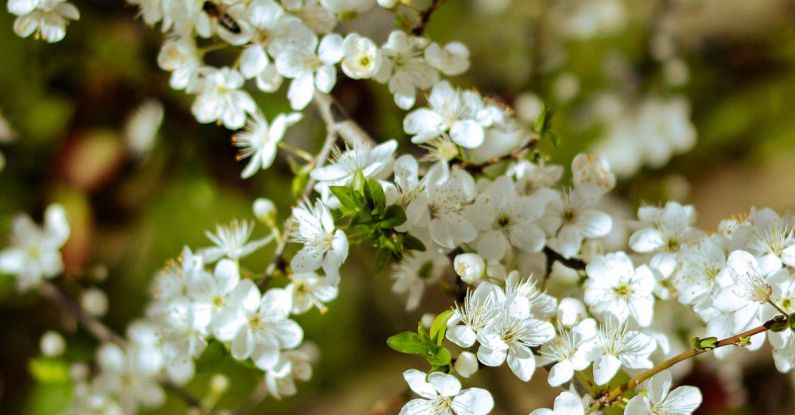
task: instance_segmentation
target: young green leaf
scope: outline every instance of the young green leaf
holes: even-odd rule
[[[387,345],[391,348],[402,353],[420,355],[425,355],[427,349],[425,343],[420,338],[417,333],[409,332],[407,331],[391,336],[387,339]]]
[[[453,313],[453,309],[448,309],[435,317],[430,328],[430,338],[439,346],[441,346],[443,342],[447,328],[447,324],[448,320],[452,317]]]

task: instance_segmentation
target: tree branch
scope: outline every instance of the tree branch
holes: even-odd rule
[[[421,36],[424,34],[425,28],[434,12],[438,9],[441,4],[443,0],[432,0],[432,1],[428,8],[424,10],[420,13],[418,17],[418,21],[411,30],[411,33],[416,36]]]
[[[123,338],[101,322],[85,312],[78,302],[57,286],[50,282],[45,281],[40,284],[39,289],[42,295],[57,304],[75,317],[91,335],[102,342],[115,344],[122,348],[126,348],[126,343]],[[159,379],[158,381],[162,387],[171,391],[181,399],[189,406],[197,409],[203,413],[213,413],[209,409],[204,408],[200,400],[189,392],[183,388],[166,379]]]
[[[720,340],[716,342],[714,347],[696,347],[681,353],[634,377],[624,384],[616,387],[597,399],[594,404],[597,408],[607,406],[614,402],[625,392],[637,386],[642,382],[663,371],[683,361],[713,350],[722,347],[734,345],[742,345],[745,340],[753,336],[765,332],[770,329],[773,325],[781,322],[783,316],[776,316],[762,325],[751,329],[737,335]]]

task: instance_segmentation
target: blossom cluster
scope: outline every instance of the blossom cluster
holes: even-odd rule
[[[157,63],[171,74],[170,87],[196,95],[191,110],[199,123],[216,123],[236,132],[234,142],[248,162],[241,174],[245,179],[272,165],[288,128],[299,122],[310,101],[333,91],[339,71],[350,79],[371,79],[386,85],[398,108],[407,111],[401,126],[413,145],[399,152],[397,139],[348,141],[307,162],[306,188],[280,232],[272,202],[258,199],[253,211],[272,233],[252,241],[254,223],[236,220],[207,234],[212,247],[188,249],[155,277],[145,317],[129,325],[126,338],[106,339],[97,352],[95,376],[76,369],[73,413],[132,413],[164,404],[164,385],[184,385],[196,376],[196,361],[213,341],[222,345],[234,359],[260,370],[269,394],[277,398],[296,393],[296,380],[309,380],[314,353],[304,345],[304,330],[293,317],[316,308],[322,312],[338,295],[351,244],[375,248],[378,265],[390,265],[394,293],[405,296],[407,312],[421,308],[424,291],[440,285],[452,294],[454,303],[430,323],[390,338],[389,345],[398,351],[425,357],[430,373],[412,369],[402,373],[411,390],[421,397],[406,402],[401,414],[487,414],[497,405],[485,388],[464,388],[457,376],[468,378],[482,368],[505,365],[525,383],[544,367],[551,387],[569,387],[556,398],[553,409],[538,409],[533,414],[585,414],[613,406],[631,415],[671,413],[690,415],[702,402],[701,392],[690,386],[672,387],[674,373],[655,367],[681,350],[712,351],[720,359],[733,351],[718,339],[756,351],[769,339],[777,369],[787,373],[795,363],[795,337],[789,315],[795,310],[795,218],[764,208],[724,221],[711,234],[695,227],[695,208],[675,202],[638,208],[636,221],[621,218],[610,193],[617,181],[609,160],[588,153],[575,156],[563,184],[564,167],[550,163],[536,145],[549,137],[550,112],[541,109],[531,126],[498,101],[442,78],[467,71],[470,52],[459,42],[442,45],[404,30],[393,30],[381,46],[364,34],[335,32],[339,20],[376,6],[374,0],[256,0],[190,1],[132,0],[147,25],[158,24],[167,35]],[[65,211],[55,204],[46,211],[43,230],[23,215],[13,223],[12,247],[0,252],[0,272],[13,274],[21,289],[34,288],[64,272],[60,250],[70,235]],[[685,103],[651,101],[619,118],[610,134],[646,136],[630,161],[617,163],[621,174],[646,163],[659,164],[694,143]],[[8,3],[23,36],[38,30],[48,42],[63,39],[66,18],[77,19],[77,11],[65,1],[12,1]],[[286,95],[293,111],[265,119],[247,85],[267,94],[278,90],[289,79]],[[275,241],[279,246],[271,268],[257,275],[242,268],[239,261]],[[621,375],[644,378],[639,393],[623,405]],[[659,316],[685,310],[704,324],[681,327]],[[226,67],[206,64],[205,54],[232,50],[237,62]],[[683,342],[680,330],[707,335]],[[380,7],[396,8],[396,1],[378,1]],[[329,137],[343,135],[327,122]],[[578,36],[593,30],[582,27],[569,35]],[[609,16],[611,2],[601,2]],[[282,277],[284,287],[270,284]]]

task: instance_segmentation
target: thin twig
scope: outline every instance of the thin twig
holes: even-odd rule
[[[717,341],[714,347],[709,348],[701,347],[695,347],[679,354],[640,374],[634,377],[624,384],[614,388],[595,401],[595,407],[603,407],[609,405],[617,400],[624,392],[637,386],[642,382],[663,371],[683,361],[713,350],[717,348],[734,345],[742,345],[745,340],[753,336],[768,331],[772,325],[781,321],[781,316],[777,316],[762,325],[751,329],[739,334]]]
[[[92,336],[104,343],[112,343],[117,345],[122,348],[126,348],[126,343],[124,339],[100,321],[85,312],[78,302],[60,288],[50,282],[44,281],[39,288],[41,294],[60,306],[74,316]],[[204,413],[212,413],[212,411],[204,407],[199,399],[183,388],[166,379],[158,379],[161,386],[171,391],[181,399],[189,406],[198,409]]]
[[[418,17],[418,21],[411,30],[411,33],[416,36],[422,36],[429,21],[434,12],[438,9],[441,4],[443,0],[432,0],[432,1],[428,8],[424,10],[420,13]]]

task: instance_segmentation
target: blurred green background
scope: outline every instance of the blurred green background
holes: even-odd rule
[[[76,1],[82,19],[69,26],[65,41],[52,45],[14,36],[11,15],[0,11],[0,111],[17,132],[18,140],[0,145],[8,164],[0,174],[0,234],[7,235],[10,221],[18,211],[40,215],[47,203],[57,200],[66,206],[74,232],[65,250],[67,273],[64,284],[74,294],[91,285],[99,285],[112,300],[105,321],[118,332],[143,312],[150,278],[185,245],[196,248],[209,245],[203,231],[235,218],[251,218],[250,203],[260,195],[276,201],[283,219],[292,203],[288,181],[292,177],[284,153],[269,171],[243,182],[228,131],[212,125],[197,125],[190,113],[191,97],[168,88],[168,75],[155,64],[162,34],[135,19],[136,11],[119,0]],[[757,205],[783,209],[795,204],[795,3],[789,1],[699,0],[614,1],[625,13],[618,25],[614,20],[588,38],[565,36],[559,14],[573,16],[581,5],[606,1],[515,0],[502,7],[495,1],[446,0],[433,17],[427,35],[440,42],[459,40],[470,46],[472,69],[453,81],[462,86],[474,86],[508,104],[524,92],[532,91],[558,110],[554,125],[561,145],[544,144],[553,162],[567,165],[575,153],[588,149],[604,132],[604,126],[585,122],[593,97],[602,92],[617,93],[630,103],[647,95],[681,95],[688,98],[699,140],[692,151],[675,157],[664,168],[644,168],[615,190],[630,206],[673,198],[695,203],[701,227],[714,228],[719,220]],[[404,299],[391,293],[388,273],[373,275],[368,251],[353,252],[344,269],[340,295],[324,316],[315,311],[297,318],[320,353],[311,383],[298,385],[300,394],[279,401],[267,398],[254,413],[285,414],[397,413],[393,400],[406,389],[400,372],[425,363],[390,351],[383,342],[391,334],[414,327],[421,313],[403,314]],[[71,385],[60,376],[34,376],[28,367],[37,354],[39,337],[47,329],[63,331],[69,343],[66,360],[90,361],[97,343],[78,328],[72,318],[34,294],[17,295],[7,278],[0,285],[0,414],[54,414],[66,407]],[[792,379],[775,372],[768,352],[748,357],[744,376],[716,377],[701,363],[687,379],[704,389],[703,414],[793,414]],[[377,139],[399,138],[402,151],[411,151],[400,124],[405,113],[396,109],[385,87],[371,82],[340,81],[334,93],[351,114]],[[541,372],[527,385],[503,369],[482,371],[467,384],[486,385],[495,396],[497,414],[526,413],[554,397]],[[233,383],[219,407],[233,407],[251,394],[258,372],[236,365],[217,348],[209,348],[198,364],[199,375],[187,388],[201,397],[214,373],[227,374]],[[163,103],[166,115],[154,146],[145,158],[132,157],[122,138],[122,127],[129,114],[150,97]],[[676,56],[688,66],[688,81],[674,86],[665,80],[664,66],[651,56],[652,42],[662,27],[674,41]],[[310,150],[318,149],[325,131],[310,107],[305,121],[290,130],[286,141]],[[342,26],[384,41],[395,19],[381,10]],[[253,94],[267,117],[288,109],[283,90],[274,95]],[[430,288],[421,309],[436,313],[450,306],[448,298]],[[272,255],[266,248],[243,263],[260,273]],[[172,397],[159,414],[184,413],[184,405]],[[618,78],[605,69],[618,59],[631,76]],[[561,79],[577,80],[573,95]]]

